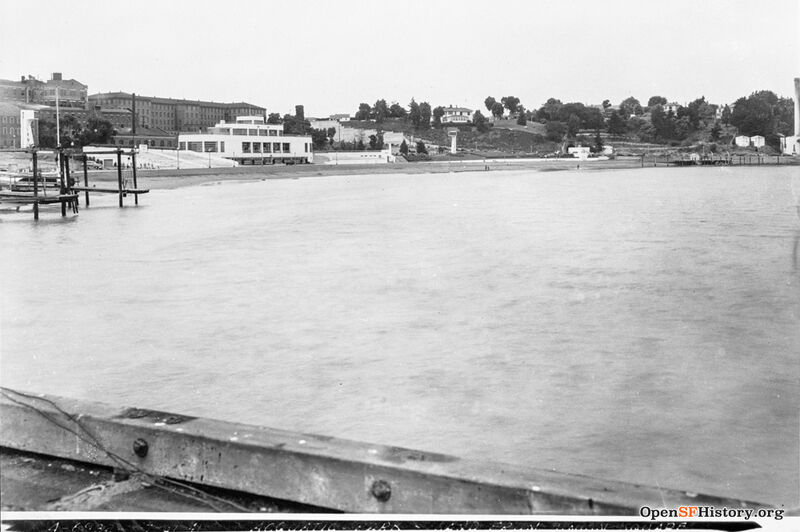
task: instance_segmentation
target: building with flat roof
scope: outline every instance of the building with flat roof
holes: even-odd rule
[[[188,132],[197,132],[223,121],[235,121],[237,116],[265,116],[266,108],[244,102],[224,103],[205,101],[141,96],[135,95],[135,107],[137,119],[137,127],[158,128],[171,133]],[[122,92],[91,94],[88,98],[90,104],[104,108],[133,109],[134,94]]]
[[[263,115],[238,116],[234,122],[221,121],[203,133],[180,133],[178,137],[179,150],[208,153],[244,164],[313,163],[312,140],[310,136],[284,135],[283,124],[266,124]]]

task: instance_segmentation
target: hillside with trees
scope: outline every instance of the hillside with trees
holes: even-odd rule
[[[684,105],[671,104],[664,95],[655,95],[646,100],[646,105],[632,95],[615,104],[606,98],[600,105],[590,105],[580,102],[563,102],[554,96],[539,106],[527,108],[516,96],[486,97],[483,103],[485,111],[477,109],[468,124],[444,124],[442,120],[446,110],[442,105],[434,107],[427,101],[418,102],[413,98],[406,107],[380,98],[372,104],[361,102],[349,127],[378,130],[363,148],[381,149],[383,132],[401,132],[409,138],[420,139],[432,145],[449,146],[446,127],[457,127],[459,147],[465,151],[500,152],[511,154],[550,154],[574,145],[588,146],[597,153],[607,145],[628,146],[632,151],[650,149],[700,149],[712,151],[732,149],[735,135],[763,135],[769,149],[778,150],[781,135],[792,134],[794,103],[792,99],[779,97],[770,91],[758,91],[729,105],[720,106],[709,102],[702,96]],[[337,149],[333,142],[334,131],[311,131],[315,148]],[[281,121],[292,131],[297,120],[287,115]],[[345,143],[338,148],[359,149],[354,143]]]

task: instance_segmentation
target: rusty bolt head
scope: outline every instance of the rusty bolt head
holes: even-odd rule
[[[149,448],[148,444],[144,439],[138,438],[133,443],[133,450],[136,455],[143,458],[147,455]]]
[[[372,495],[380,502],[385,502],[389,500],[391,496],[391,487],[387,481],[381,480],[377,480],[372,484],[371,491]]]

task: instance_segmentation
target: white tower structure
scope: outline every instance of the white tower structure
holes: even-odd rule
[[[788,155],[800,155],[800,78],[794,78],[794,127],[793,136],[789,136],[781,138],[781,152]]]
[[[457,140],[458,128],[448,128],[448,135],[451,139],[450,154],[457,154]]]
[[[794,83],[794,136],[799,138],[800,134],[800,78],[795,78]]]

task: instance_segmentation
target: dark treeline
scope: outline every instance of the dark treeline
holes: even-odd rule
[[[89,118],[85,123],[81,123],[74,115],[68,114],[59,119],[61,146],[65,148],[80,148],[87,145],[108,143],[115,132],[113,126],[109,121],[96,118]],[[55,122],[47,119],[38,119],[38,130],[39,146],[43,148],[56,148],[58,144]]]
[[[547,140],[557,142],[584,138],[588,131],[599,144],[601,132],[610,136],[644,142],[667,144],[677,146],[700,142],[731,142],[736,133],[749,136],[763,135],[768,145],[778,148],[780,135],[792,134],[793,99],[779,97],[770,91],[760,91],[739,99],[732,105],[719,106],[708,102],[703,96],[685,105],[669,104],[667,98],[657,95],[649,98],[645,106],[632,95],[615,105],[605,99],[601,105],[589,105],[579,102],[563,102],[556,98],[550,98],[537,109],[526,109],[517,96],[505,96],[498,100],[492,96],[485,98],[484,104],[489,116],[496,120],[506,116],[524,127],[529,121],[544,124]],[[418,130],[441,127],[444,107],[432,108],[428,102],[417,103],[413,98],[407,109],[395,102],[388,106],[385,99],[378,99],[373,106],[362,102],[355,115],[355,120],[373,120],[379,124],[390,118],[405,120]],[[472,124],[480,132],[488,131],[490,122],[479,109],[473,114]]]

